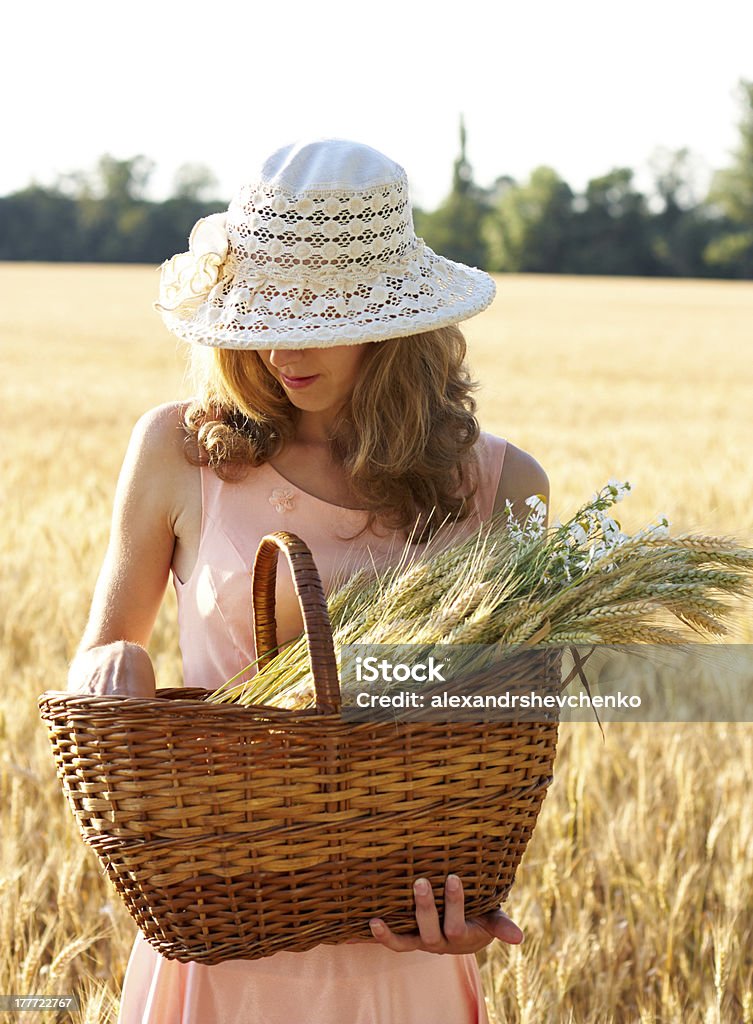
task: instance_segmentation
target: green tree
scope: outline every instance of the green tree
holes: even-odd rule
[[[451,192],[434,212],[414,211],[414,220],[417,232],[432,249],[453,260],[477,267],[486,268],[488,263],[487,247],[484,237],[483,226],[488,210],[485,192],[474,183],[472,169],[466,157],[466,132],[464,122],[461,117],[460,128],[460,153],[454,164]]]
[[[120,160],[108,154],[104,154],[98,162],[95,174],[97,189],[103,199],[111,204],[124,207],[142,199],[155,166],[152,160],[140,154],[124,160]]]
[[[709,275],[709,268],[703,258],[703,251],[715,233],[715,224],[704,204],[700,203],[696,184],[698,169],[696,160],[687,147],[674,150],[661,147],[655,150],[649,162],[654,178],[655,199],[661,205],[651,218],[652,249],[658,265],[658,272],[672,276],[696,277]]]
[[[709,265],[731,276],[745,278],[753,278],[753,81],[741,80],[738,87],[742,113],[739,125],[740,141],[730,167],[717,171],[712,179],[708,201],[719,214],[719,229],[717,237],[708,243],[703,256]]]
[[[11,195],[0,198],[0,259],[7,260],[73,261],[82,259],[80,242],[77,229],[77,201],[54,188],[47,188],[37,185],[30,186]]]
[[[108,154],[101,158],[92,171],[75,171],[58,177],[56,184],[49,188],[34,184],[25,189],[0,199],[0,259],[129,262],[157,263],[187,248],[187,239],[192,226],[199,218],[226,208],[226,203],[201,199],[201,194],[216,186],[211,172],[202,165],[183,165],[175,183],[177,194],[163,202],[151,202],[144,197],[154,164],[142,155],[119,161]]]
[[[488,244],[491,270],[498,271],[555,273],[562,271],[566,262],[572,218],[573,194],[568,184],[550,167],[542,166],[535,168],[526,184],[517,184],[509,178],[498,179],[495,188],[499,196],[485,227],[485,236]]]
[[[145,259],[145,241],[149,231],[151,204],[145,198],[146,189],[155,166],[151,159],[140,155],[121,160],[105,153],[98,161],[93,173],[86,178],[83,192],[79,200],[79,228],[84,247],[92,260],[111,262],[139,262]]]
[[[178,196],[174,196],[160,203],[151,206],[143,240],[143,259],[149,262],[161,262],[174,254],[188,249],[188,238],[192,227],[198,219],[212,213],[221,212],[227,209],[227,203],[219,201],[209,202]]]
[[[658,261],[653,251],[650,227],[650,217],[645,196],[633,188],[633,169],[622,167],[589,181],[585,194],[574,217],[568,260],[562,269],[575,273],[618,275],[653,275],[659,271]]]
[[[215,175],[207,165],[202,163],[184,163],[177,170],[173,178],[172,197],[178,199],[184,199],[196,202],[208,201],[215,193],[218,183]]]

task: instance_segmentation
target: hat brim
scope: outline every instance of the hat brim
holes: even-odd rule
[[[416,334],[462,322],[489,307],[497,291],[494,281],[486,272],[443,258],[424,245],[420,257],[394,275],[384,273],[367,281],[342,277],[319,282],[285,281],[252,273],[241,265],[223,276],[202,303],[182,315],[179,310],[162,310],[162,318],[170,331],[185,341],[211,347],[256,350],[276,348],[302,349],[367,343]]]

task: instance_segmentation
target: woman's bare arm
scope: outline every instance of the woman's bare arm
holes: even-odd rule
[[[108,549],[97,581],[87,625],[76,655],[69,669],[68,691],[92,693],[115,693],[136,696],[149,696],[155,693],[155,678],[150,658],[145,650],[166,588],[175,544],[175,525],[179,516],[186,466],[180,447],[177,406],[160,406],[144,415],[134,428],[120,474],[116,491]]]
[[[511,501],[514,515],[522,525],[531,512],[531,508],[525,504],[525,500],[532,495],[543,495],[547,508],[544,525],[548,524],[549,516],[550,486],[547,474],[533,456],[508,442],[497,492],[493,508],[493,512],[504,511],[506,499]]]

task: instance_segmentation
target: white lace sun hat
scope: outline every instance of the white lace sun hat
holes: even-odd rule
[[[489,274],[436,255],[414,232],[406,173],[401,166],[367,146],[338,138],[297,143],[278,150],[265,162],[257,180],[241,188],[226,212],[199,219],[191,232],[188,250],[162,264],[159,299],[155,304],[169,330],[182,339],[214,347],[253,349],[325,347],[383,340],[418,333],[463,321],[490,305],[496,288]]]

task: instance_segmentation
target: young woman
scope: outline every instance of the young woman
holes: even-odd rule
[[[191,233],[190,250],[164,264],[158,307],[172,332],[192,342],[198,389],[193,402],[163,405],[141,417],[135,428],[117,487],[110,543],[94,594],[90,617],[69,677],[69,690],[154,696],[155,674],[145,649],[171,572],[176,590],[185,685],[214,688],[254,660],[249,568],[262,535],[283,528],[299,534],[310,547],[327,592],[364,564],[385,566],[398,558],[406,541],[420,546],[433,536],[454,543],[510,501],[522,522],[530,494],[549,495],[546,475],[533,457],[478,426],[463,336],[456,325],[491,303],[495,285],[484,272],[444,260],[415,237],[404,170],[369,147],[341,140],[320,140],[278,150],[224,213],[201,220]],[[461,878],[446,879],[446,912],[440,922],[430,885],[415,882],[416,933],[393,936],[388,922],[372,922],[372,939],[211,966],[166,961],[138,932],[124,979],[119,1024],[239,1024],[252,1021],[286,1024],[477,1024],[488,1020],[475,953],[495,940],[518,943],[523,934],[501,910],[466,921]],[[287,563],[279,559],[277,587],[278,644],[286,644],[302,631],[302,622]]]

